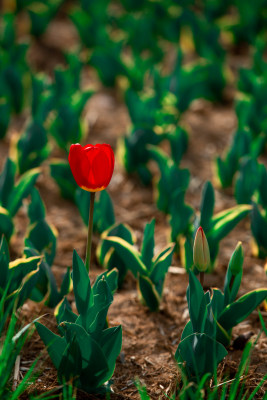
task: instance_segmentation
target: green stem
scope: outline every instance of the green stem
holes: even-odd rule
[[[85,262],[87,272],[89,273],[89,270],[91,258],[91,245],[92,241],[93,221],[93,212],[94,208],[95,192],[91,192],[90,195],[90,208],[89,213],[88,232],[87,240],[86,259],[86,264]]]
[[[205,273],[204,272],[200,272],[200,277],[199,275],[200,279],[200,283],[201,283],[203,290],[204,288],[204,277]]]

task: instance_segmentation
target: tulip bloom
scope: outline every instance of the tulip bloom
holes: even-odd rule
[[[114,154],[110,144],[98,144],[94,145],[88,144],[84,147],[77,143],[71,145],[68,159],[72,173],[76,182],[81,188],[90,192],[96,192],[105,189],[108,185],[112,176],[114,168]]]
[[[207,239],[204,232],[202,227],[199,227],[196,233],[193,250],[193,261],[196,268],[201,272],[203,272],[209,267],[210,263],[210,254]]]

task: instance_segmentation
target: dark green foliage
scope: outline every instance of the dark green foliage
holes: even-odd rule
[[[73,378],[74,385],[86,392],[91,393],[102,393],[108,390],[108,386],[104,385],[112,376],[114,371],[116,359],[121,349],[122,341],[122,331],[120,326],[111,328],[106,328],[106,318],[109,307],[113,300],[112,291],[116,285],[116,273],[103,274],[98,277],[93,287],[91,289],[90,281],[84,265],[78,254],[74,250],[73,259],[73,272],[72,276],[76,305],[79,315],[73,313],[66,299],[63,300],[57,309],[56,315],[59,326],[58,327],[61,336],[56,335],[43,325],[36,323],[37,330],[45,344],[48,346],[48,352],[54,365],[58,371],[58,378],[60,382],[68,381]]]
[[[39,253],[45,255],[45,261],[51,266],[53,263],[55,257],[56,251],[57,232],[54,226],[48,224],[45,218],[45,208],[41,198],[37,189],[33,187],[31,194],[31,202],[28,208],[28,216],[30,221],[30,225],[27,232],[27,240],[31,243],[32,247],[36,249]]]
[[[50,22],[53,18],[57,12],[60,6],[64,0],[39,0],[36,2],[34,2],[27,7],[27,11],[28,11],[31,22],[31,34],[35,36],[39,36],[43,34]]]
[[[165,277],[171,262],[174,248],[174,242],[168,245],[156,256],[154,256],[154,239],[155,219],[149,224],[147,224],[145,228],[141,252],[137,251],[134,246],[124,239],[120,237],[108,235],[104,237],[104,244],[106,241],[108,245],[115,249],[116,254],[121,258],[124,264],[133,274],[138,280],[138,288],[141,301],[152,311],[158,311],[163,292],[163,288]]]
[[[80,86],[80,78],[81,70],[83,65],[78,56],[73,54],[69,54],[65,56],[69,67],[64,69],[59,67],[54,70],[54,75],[55,81],[52,88],[53,94],[52,100],[54,109],[53,118],[49,131],[57,142],[58,146],[68,151],[71,144],[74,143],[80,142],[83,134],[80,120],[81,114],[86,103],[93,93],[90,91],[81,91]]]
[[[2,13],[0,20],[1,25],[0,40],[0,57],[1,61],[0,66],[0,138],[4,137],[8,128],[9,123],[12,111],[19,113],[22,111],[25,95],[25,82],[29,76],[27,63],[26,62],[26,52],[28,48],[28,45],[24,43],[17,44],[15,40],[15,20],[14,15],[7,13]]]
[[[175,198],[176,194],[182,192],[186,190],[189,184],[189,180],[190,174],[188,169],[182,169],[166,154],[160,149],[155,147],[150,146],[149,150],[151,158],[153,158],[157,163],[161,174],[157,184],[157,191],[156,200],[158,209],[169,215],[172,205],[173,201],[175,202]]]
[[[189,285],[187,289],[187,297],[190,319],[183,331],[180,343],[174,356],[179,363],[185,362],[185,370],[188,378],[199,381],[204,374],[209,373],[214,374],[217,368],[218,363],[226,356],[227,352],[224,347],[230,344],[232,328],[245,319],[267,296],[267,289],[258,289],[248,293],[236,300],[236,297],[241,283],[243,258],[239,256],[241,248],[239,244],[233,254],[228,267],[224,284],[224,293],[220,290],[214,288],[209,292],[204,293],[202,286],[192,271],[189,271]]]
[[[250,157],[244,157],[241,162],[238,174],[236,179],[235,186],[235,196],[237,203],[242,204],[250,204],[252,197],[254,193],[258,188],[260,183],[261,171],[262,167],[265,171],[265,166],[258,164],[257,160]]]
[[[232,185],[233,178],[236,172],[238,171],[242,157],[246,155],[250,155],[253,157],[257,157],[262,151],[263,145],[265,140],[263,136],[259,136],[257,139],[253,139],[251,132],[247,129],[243,130],[238,130],[235,134],[232,141],[231,145],[223,158],[219,156],[216,159],[217,172],[220,183],[223,188],[228,187]]]
[[[253,252],[257,257],[261,258],[265,258],[267,255],[267,239],[266,235],[267,223],[266,209],[260,209],[262,208],[255,203],[254,202],[253,207],[251,214],[251,229],[255,242],[253,248]]]
[[[149,129],[139,128],[141,129],[133,129],[129,135],[124,138],[120,145],[121,145],[122,161],[128,173],[137,173],[141,180],[143,184],[147,185],[151,182],[152,176],[150,171],[147,166],[147,164],[150,158],[150,154],[147,145],[157,145],[165,138],[161,135],[156,134],[153,130]]]
[[[122,224],[115,224],[108,229],[102,233],[100,242],[97,248],[97,256],[99,263],[110,271],[116,267],[118,271],[118,287],[120,288],[122,285],[125,277],[128,270],[128,265],[127,258],[120,257],[119,251],[112,247],[112,244],[105,240],[103,240],[107,237],[116,237],[120,238],[124,240],[132,246],[135,242],[135,238],[129,226]]]
[[[98,232],[101,233],[107,229],[115,223],[115,219],[114,210],[111,198],[106,190],[102,190],[98,195],[95,201],[94,206],[93,229]],[[90,201],[90,193],[78,187],[75,192],[75,201],[78,208],[83,221],[86,226],[88,226],[89,213]]]
[[[31,293],[30,297],[32,301],[39,302],[44,301],[45,305],[51,308],[56,307],[69,292],[72,286],[71,281],[70,268],[68,268],[62,280],[60,290],[58,290],[56,280],[54,276],[50,265],[43,259],[42,259],[39,265],[39,270],[37,273],[37,277],[35,285]],[[27,258],[35,256],[40,256],[40,253],[36,250],[31,242],[26,238],[24,253]]]
[[[0,233],[5,235],[6,239],[9,240],[13,232],[13,218],[21,206],[22,204],[22,200],[27,197],[30,193],[39,175],[40,171],[37,169],[33,169],[23,174],[17,182],[15,182],[15,176],[16,168],[15,164],[12,160],[8,158],[6,162],[3,170],[0,176]]]
[[[27,259],[25,258],[19,258],[12,262],[10,262],[8,246],[7,242],[4,236],[2,236],[0,247],[0,265],[1,269],[0,286],[0,299],[5,295],[5,301],[3,305],[4,309],[11,310],[15,303],[17,308],[23,305],[26,299],[30,297],[32,291],[37,281],[38,273],[38,268],[41,258],[40,256],[34,256]]]

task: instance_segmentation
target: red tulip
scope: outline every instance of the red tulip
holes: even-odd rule
[[[77,184],[83,189],[92,192],[101,191],[107,187],[111,179],[114,168],[114,154],[110,144],[98,144],[94,145],[88,144],[84,147],[77,143],[71,145],[68,159],[72,173]]]

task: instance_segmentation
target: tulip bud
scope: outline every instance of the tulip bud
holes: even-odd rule
[[[233,276],[237,275],[242,269],[244,258],[242,243],[239,241],[232,255],[229,263],[229,267]]]
[[[208,242],[202,227],[199,227],[196,233],[193,250],[193,259],[195,267],[201,272],[202,272],[206,271],[210,264],[210,255]]]

